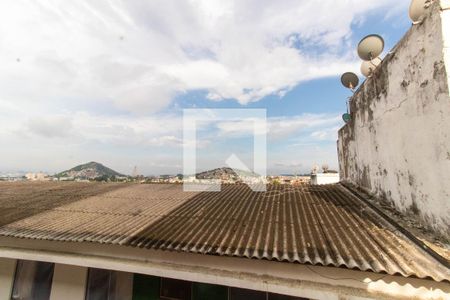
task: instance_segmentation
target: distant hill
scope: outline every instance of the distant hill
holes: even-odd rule
[[[79,165],[69,170],[64,171],[55,175],[55,177],[70,177],[80,179],[92,179],[99,178],[103,177],[110,178],[114,176],[117,177],[121,177],[126,176],[119,173],[99,163],[95,162],[90,162],[85,164]]]
[[[224,177],[231,178],[237,177],[236,171],[232,170],[234,169],[222,167],[224,168],[219,168],[202,172],[196,174],[195,177],[198,179],[223,179]]]
[[[221,167],[223,168],[219,168],[202,172],[196,174],[195,177],[198,179],[209,179],[230,180],[238,180],[240,176],[241,177],[257,177],[259,176],[255,173],[241,170],[235,170],[231,168],[227,167]]]

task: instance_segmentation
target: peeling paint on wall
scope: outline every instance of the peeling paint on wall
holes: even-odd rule
[[[429,8],[424,22],[411,28],[375,71],[373,76],[362,84],[350,101],[351,119],[339,132],[338,146],[340,171],[343,180],[355,184],[391,204],[400,212],[416,216],[426,227],[433,230],[437,235],[450,241],[450,98],[449,90],[450,78],[450,10],[441,10],[438,1]]]

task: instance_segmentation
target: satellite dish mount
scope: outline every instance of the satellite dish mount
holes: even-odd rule
[[[357,75],[351,72],[345,72],[341,77],[341,82],[345,87],[350,89],[353,93],[358,84],[359,84],[359,79]]]
[[[359,79],[357,75],[351,72],[345,72],[341,77],[341,83],[347,88],[348,88],[354,93],[355,88],[357,87],[359,83]],[[347,101],[346,99],[347,115],[349,112],[349,104],[351,97],[348,97]]]
[[[384,42],[383,38],[379,35],[375,34],[371,34],[363,38],[359,43],[357,49],[358,54],[361,59],[365,61],[370,61],[377,57],[383,52],[384,48]]]

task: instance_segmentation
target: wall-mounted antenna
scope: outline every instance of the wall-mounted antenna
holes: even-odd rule
[[[413,25],[419,24],[422,23],[423,18],[422,18],[425,13],[426,9],[430,6],[431,2],[430,0],[412,0],[409,9],[409,16],[412,21],[413,21]]]
[[[341,77],[341,82],[345,87],[351,89],[353,92],[356,87],[357,87],[359,83],[359,79],[357,75],[351,72],[345,72]]]
[[[380,64],[382,60],[378,57],[376,57],[376,58],[369,61],[364,61],[362,62],[360,70],[362,74],[366,77],[371,77],[374,71]]]
[[[363,38],[359,43],[357,49],[358,54],[361,59],[365,61],[370,61],[377,57],[383,52],[384,48],[384,41],[382,37],[376,34],[372,34]]]
[[[345,72],[341,77],[341,82],[345,87],[350,89],[353,93],[354,91],[354,89],[358,86],[359,82],[359,79],[357,75],[351,72]],[[347,112],[348,114],[349,112],[349,103],[351,98],[349,97],[346,102]]]
[[[351,119],[351,115],[348,113],[344,113],[342,116],[343,121],[346,123],[348,123]]]

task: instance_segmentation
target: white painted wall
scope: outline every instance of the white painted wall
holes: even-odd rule
[[[317,174],[312,174],[311,177],[311,184],[313,185],[317,185],[332,184],[337,183],[340,181],[340,177],[338,173],[319,173]]]
[[[441,2],[437,1],[428,9],[426,18],[423,23],[412,28],[384,60],[373,77],[367,80],[351,98],[351,121],[339,131],[338,147],[341,178],[360,186],[393,204],[399,211],[415,216],[442,238],[450,239],[450,96],[449,92],[450,78],[450,10],[441,10],[440,3],[443,7],[450,2],[446,0]]]
[[[55,264],[50,300],[84,300],[85,296],[85,292],[87,276],[87,267],[82,267],[69,265],[59,264]]]
[[[14,278],[16,264],[16,260],[14,259],[0,258],[0,299],[10,299],[11,295]]]
[[[450,31],[450,0],[442,0],[441,3],[442,14],[441,12],[442,18],[441,16],[443,35],[442,33],[443,38],[444,50],[444,60],[447,72],[448,85],[450,86]]]

